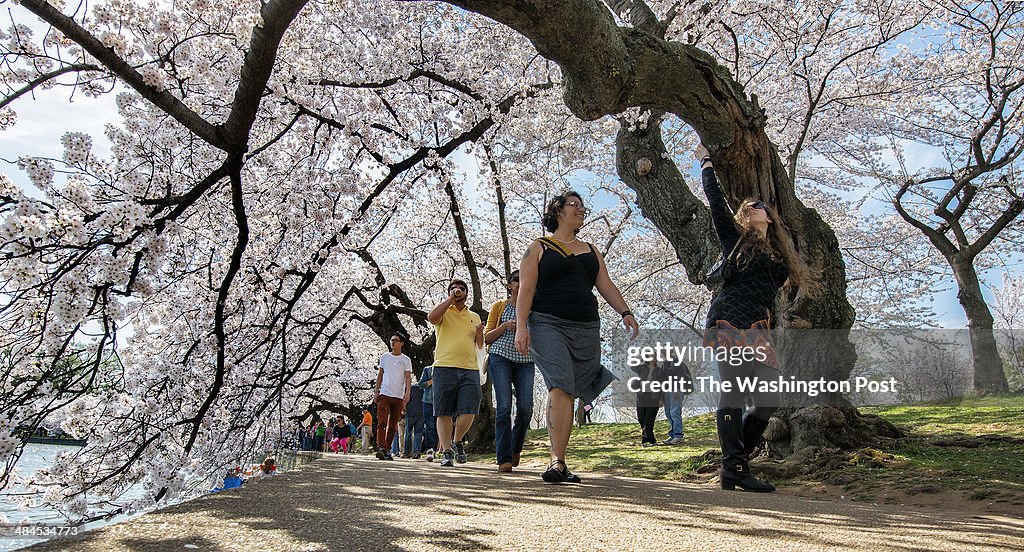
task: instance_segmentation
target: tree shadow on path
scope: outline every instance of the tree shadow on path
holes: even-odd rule
[[[965,518],[954,512],[927,511],[816,500],[777,494],[726,492],[704,486],[583,473],[583,485],[547,485],[540,480],[537,467],[499,475],[493,465],[474,463],[448,468],[418,460],[378,461],[370,457],[332,455],[285,474],[174,506],[129,521],[85,533],[71,541],[45,543],[32,550],[122,550],[139,551],[224,550],[379,550],[636,549],[640,548],[733,550],[806,548],[821,549],[959,550],[1005,548],[1024,549],[1024,522],[1015,519]]]

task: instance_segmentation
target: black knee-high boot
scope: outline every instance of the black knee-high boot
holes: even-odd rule
[[[717,409],[717,428],[723,455],[723,462],[720,474],[721,488],[727,490],[734,490],[738,485],[742,490],[758,492],[771,492],[775,490],[774,486],[760,481],[750,474],[743,439],[743,426],[742,409],[734,408]]]
[[[761,439],[762,436],[769,423],[767,419],[761,419],[765,417],[765,409],[760,409],[752,407],[748,409],[743,418],[743,440],[745,453],[748,460],[753,453]],[[767,413],[768,417],[776,409],[771,408]]]

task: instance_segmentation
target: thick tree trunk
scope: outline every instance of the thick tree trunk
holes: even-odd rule
[[[644,216],[653,222],[674,247],[677,257],[686,269],[688,278],[692,284],[702,284],[707,270],[718,260],[719,248],[711,229],[709,209],[690,190],[682,173],[669,157],[662,138],[661,128],[662,112],[652,112],[646,127],[630,131],[624,126],[620,128],[616,141],[616,155],[617,173],[628,186],[636,192],[638,205]]]
[[[975,391],[981,394],[1003,394],[1009,391],[1008,382],[1003,367],[1003,363],[998,353],[994,332],[994,319],[983,297],[977,272],[973,265],[973,260],[957,256],[948,259],[958,286],[958,299],[964,310],[967,318],[973,359]]]

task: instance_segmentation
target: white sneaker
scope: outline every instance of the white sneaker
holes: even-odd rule
[[[435,459],[435,453],[434,449],[429,449],[426,454],[426,460],[429,462],[433,462]]]

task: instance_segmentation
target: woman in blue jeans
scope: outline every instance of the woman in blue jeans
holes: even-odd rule
[[[521,453],[533,410],[534,365],[530,356],[519,353],[515,348],[516,310],[515,305],[519,288],[519,270],[511,273],[507,286],[511,299],[498,301],[491,307],[485,329],[484,341],[489,345],[489,371],[496,399],[495,428],[496,453],[499,472],[510,472],[519,465]],[[516,417],[513,425],[511,418],[513,388],[516,400]]]

